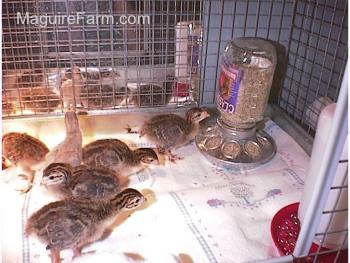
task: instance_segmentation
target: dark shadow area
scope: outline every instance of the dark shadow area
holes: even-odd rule
[[[271,88],[268,104],[277,104],[280,91],[282,87],[287,67],[287,62],[286,47],[279,43],[275,41],[269,40],[270,43],[275,47],[277,55],[277,63]]]

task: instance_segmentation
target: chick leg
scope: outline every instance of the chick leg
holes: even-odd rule
[[[169,161],[174,162],[176,162],[176,160],[180,160],[184,158],[173,154],[172,154],[170,149],[166,149],[166,148],[161,146],[157,146],[157,150],[159,154],[166,155],[168,157]]]
[[[156,146],[156,148],[159,154],[165,154],[166,153],[166,149],[164,147],[160,146]]]
[[[73,259],[74,259],[83,255],[84,253],[84,255],[87,254],[94,254],[95,252],[96,251],[91,251],[82,253],[82,250],[84,246],[85,245],[81,246],[80,246],[73,248]]]
[[[74,258],[78,257],[82,255],[82,250],[83,246],[80,246],[73,248],[73,258]]]
[[[81,88],[83,88],[79,85],[80,86],[75,87],[75,94],[74,99],[75,97],[75,104],[77,108],[83,108],[81,101]]]
[[[66,85],[61,85],[61,93],[63,102],[63,106],[65,110],[68,110],[71,104],[71,99],[72,95],[69,93],[71,93],[70,89],[70,85],[69,87],[66,83]]]
[[[60,252],[59,250],[51,250],[50,256],[51,260],[51,263],[61,263]]]
[[[166,149],[165,152],[165,153],[168,157],[169,161],[174,162],[175,164],[176,160],[180,160],[184,158],[173,154],[172,154],[170,149]]]

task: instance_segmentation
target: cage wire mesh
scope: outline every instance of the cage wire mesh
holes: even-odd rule
[[[219,74],[219,56],[223,51],[227,42],[231,39],[244,36],[265,38],[273,42],[277,50],[278,60],[269,102],[277,104],[302,125],[309,133],[313,134],[321,108],[337,99],[338,94],[347,58],[347,1],[340,0],[336,1],[323,1],[208,1],[204,6],[204,15],[203,19],[204,29],[203,39],[202,76],[201,80],[203,88],[201,103],[206,104],[215,104],[216,85]]]
[[[120,109],[135,107],[158,107],[170,104],[178,106],[195,104],[198,100],[198,61],[201,33],[193,25],[200,25],[202,16],[202,1],[129,1],[125,0],[93,1],[50,1],[32,0],[12,1],[3,1],[3,115],[8,116],[17,116],[45,114],[61,112],[70,107],[80,107],[84,110]],[[18,11],[22,20],[26,16],[47,16],[56,17],[83,14],[84,18],[71,23],[66,19],[44,22],[37,25],[18,20]],[[191,62],[191,70],[188,70],[187,60]],[[89,16],[97,18],[88,22]],[[121,18],[127,15],[127,23]],[[180,39],[175,39],[176,34],[180,34]],[[175,68],[183,75],[176,74]]]
[[[319,108],[337,99],[338,94],[347,59],[347,41],[348,37],[347,30],[347,1],[341,1],[297,1],[294,10],[293,24],[289,40],[288,55],[288,64],[284,83],[280,97],[279,105],[294,117],[307,127],[308,131],[316,128],[317,113],[319,114]]]
[[[337,100],[347,58],[347,0],[285,1],[260,0],[248,1],[214,0],[208,1],[162,0],[117,0],[98,1],[94,0],[57,0],[53,1],[33,0],[5,0],[3,4],[3,85],[2,96],[3,118],[60,114],[70,107],[78,107],[85,111],[102,110],[144,109],[201,104],[210,106],[215,104],[220,57],[228,40],[244,36],[259,37],[270,40],[276,47],[278,60],[269,102],[277,105],[292,117],[312,136],[315,132],[318,115],[324,106]],[[118,21],[122,15],[149,16],[149,23],[130,24],[89,24],[85,21],[77,23],[48,24],[47,27],[17,23],[17,12],[40,16],[44,14],[54,16],[74,14],[83,12],[87,15],[110,15]],[[332,185],[331,192],[336,191],[340,199],[341,191],[347,191],[347,179],[337,185]],[[332,217],[338,211],[336,207],[323,213]],[[323,240],[332,232],[316,233]],[[347,165],[348,160],[340,160],[339,166]],[[345,242],[347,242],[347,229],[343,229]],[[341,247],[334,250],[339,258]],[[317,251],[317,255],[330,252]],[[317,263],[317,256],[312,260]]]

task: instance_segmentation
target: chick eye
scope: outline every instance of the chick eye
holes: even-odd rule
[[[54,179],[54,176],[49,176],[49,179],[52,180]]]

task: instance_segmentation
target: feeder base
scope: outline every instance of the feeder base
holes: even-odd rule
[[[276,145],[272,137],[262,130],[258,130],[254,127],[249,129],[235,129],[224,124],[220,118],[218,118],[217,122],[214,126],[209,126],[204,129],[196,136],[195,141],[196,144],[201,153],[211,161],[217,165],[240,171],[252,170],[257,168],[271,160],[276,153]]]

